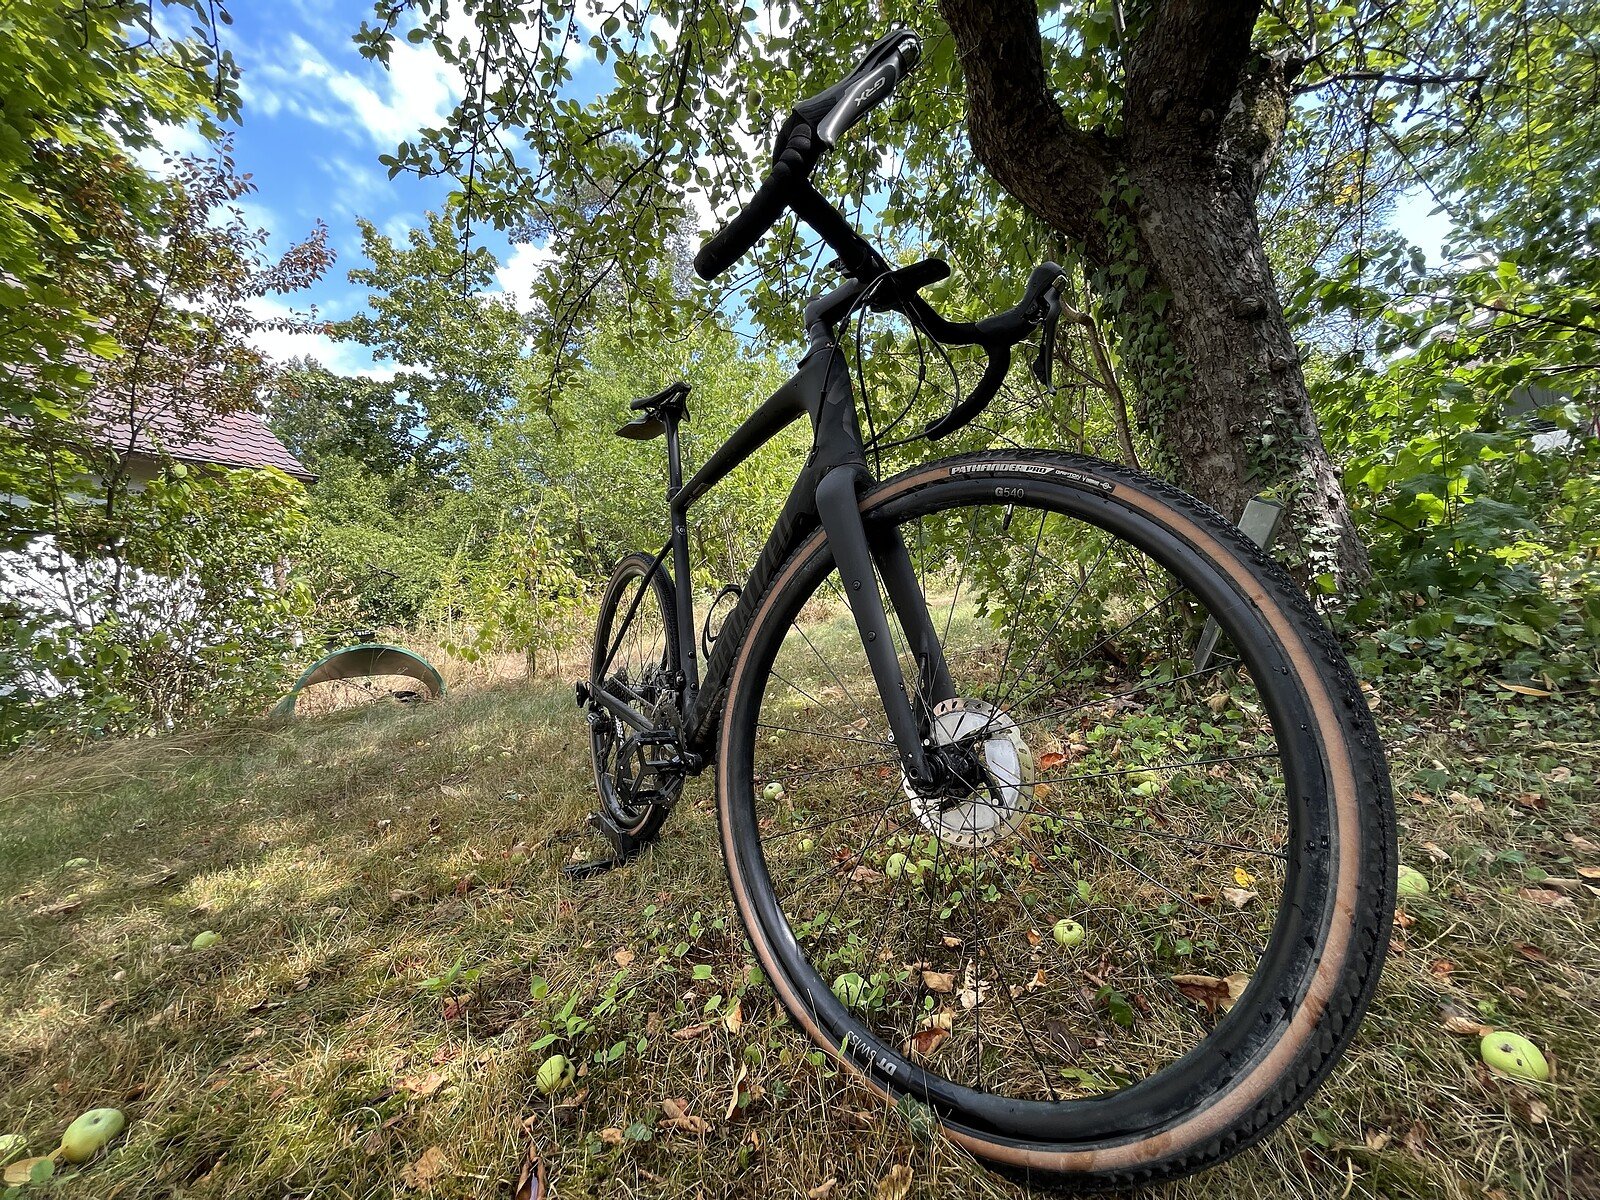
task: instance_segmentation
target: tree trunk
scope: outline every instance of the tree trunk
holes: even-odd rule
[[[1137,392],[1135,415],[1157,452],[1157,468],[1235,521],[1248,498],[1270,488],[1288,503],[1291,518],[1284,548],[1306,576],[1330,572],[1344,590],[1364,582],[1370,567],[1321,436],[1263,245],[1255,209],[1256,194],[1286,127],[1291,64],[1251,52],[1250,39],[1259,6],[1255,0],[1152,0],[1123,47],[1125,96],[1119,137],[1087,132],[1066,121],[1044,71],[1037,5],[1031,0],[940,0],[967,78],[969,132],[979,161],[1031,212],[1067,238],[1095,276],[1101,298],[1113,312],[1123,365]]]
[[[1168,296],[1164,325],[1187,372],[1180,388],[1163,388],[1164,379],[1149,379],[1135,359],[1138,421],[1162,453],[1160,467],[1170,478],[1236,522],[1249,498],[1269,490],[1286,505],[1290,519],[1279,541],[1281,551],[1306,577],[1327,573],[1347,586],[1365,579],[1370,567],[1342,491],[1339,475],[1322,442],[1295,345],[1277,293],[1256,220],[1253,192],[1160,162],[1129,172],[1140,192],[1137,222],[1141,255],[1150,260],[1144,294]]]

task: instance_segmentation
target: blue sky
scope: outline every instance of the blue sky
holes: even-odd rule
[[[272,250],[280,252],[311,231],[318,218],[326,223],[337,260],[319,285],[261,310],[272,313],[315,305],[320,316],[340,319],[363,306],[366,292],[347,282],[347,271],[363,263],[357,217],[366,218],[397,240],[443,202],[447,184],[403,174],[390,181],[377,158],[425,126],[437,124],[454,104],[457,91],[453,74],[427,50],[397,41],[389,70],[360,56],[350,38],[373,12],[370,0],[276,0],[269,4],[233,4],[234,23],[224,34],[241,68],[242,116],[233,133],[237,169],[252,176],[257,192],[239,204],[250,223],[269,230]],[[258,344],[276,357],[309,353],[342,373],[384,372],[360,346],[334,343],[324,336],[273,332],[260,334]],[[501,286],[514,291],[524,286],[541,258],[534,247],[513,247],[492,236],[485,238],[502,261]],[[171,151],[204,152],[200,138],[188,130],[172,130],[166,140]],[[602,86],[601,69],[591,60],[578,67],[575,86]]]
[[[367,218],[396,240],[444,201],[446,184],[402,174],[391,181],[377,157],[426,126],[436,124],[452,107],[458,90],[452,73],[427,49],[396,40],[389,70],[361,58],[350,38],[372,11],[370,0],[275,0],[267,4],[233,4],[234,25],[224,34],[241,68],[242,119],[234,134],[237,169],[251,175],[258,191],[241,204],[250,222],[270,231],[272,249],[280,252],[324,220],[337,258],[321,283],[280,303],[261,306],[265,316],[315,305],[320,316],[332,319],[348,316],[364,304],[365,292],[347,282],[347,271],[362,263],[357,217]],[[309,353],[340,373],[385,373],[362,348],[316,335],[267,331],[257,343],[275,357]],[[1393,218],[1400,229],[1434,256],[1449,223],[1427,214],[1432,205],[1419,195],[1403,199]],[[502,260],[500,286],[514,292],[525,287],[543,259],[532,246],[512,247],[487,232],[484,240]],[[609,82],[610,71],[589,58],[575,67],[574,92],[592,95]],[[172,130],[167,148],[185,152],[204,152],[200,139],[190,131]]]

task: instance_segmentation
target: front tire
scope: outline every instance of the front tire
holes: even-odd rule
[[[1150,476],[1096,460],[1043,452],[987,452],[915,468],[872,489],[860,501],[867,528],[898,528],[931,591],[954,589],[946,612],[929,603],[959,692],[930,733],[997,747],[1001,783],[966,803],[919,801],[900,775],[872,680],[846,663],[854,636],[823,531],[813,532],[782,567],[757,609],[733,667],[718,751],[718,807],[730,885],[753,946],[787,1011],[815,1042],[883,1095],[925,1105],[950,1137],[1003,1170],[1084,1189],[1176,1178],[1222,1161],[1266,1136],[1305,1101],[1348,1044],[1377,985],[1394,908],[1394,827],[1386,764],[1369,714],[1337,643],[1288,576],[1213,511]],[[1223,635],[1207,665],[1185,661],[1207,615]],[[1033,573],[1050,561],[1067,605]],[[1010,669],[1017,645],[1036,642],[1036,661]]]

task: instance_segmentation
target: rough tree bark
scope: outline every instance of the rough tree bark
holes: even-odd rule
[[[1122,263],[1124,366],[1136,384],[1138,420],[1174,480],[1235,520],[1248,497],[1274,487],[1290,500],[1289,552],[1307,574],[1330,572],[1345,591],[1366,579],[1371,568],[1321,437],[1257,223],[1256,198],[1288,119],[1288,86],[1298,64],[1254,51],[1250,41],[1260,4],[1249,0],[1151,0],[1123,47],[1125,96],[1119,136],[1086,132],[1068,123],[1045,75],[1037,4],[1030,0],[939,0],[957,44],[968,90],[968,124],[974,150],[986,169],[1033,214],[1069,239],[1092,269],[1107,272]]]

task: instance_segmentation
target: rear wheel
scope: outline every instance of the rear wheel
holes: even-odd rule
[[[1181,1176],[1258,1141],[1303,1102],[1348,1042],[1378,980],[1393,906],[1393,820],[1385,764],[1368,712],[1333,638],[1286,575],[1211,511],[1149,477],[1092,460],[1043,453],[993,453],[931,464],[877,486],[861,502],[869,534],[896,529],[912,557],[948,662],[954,695],[915,696],[929,742],[968,765],[965,792],[921,796],[903,775],[824,533],[816,532],[788,560],[758,608],[733,670],[718,754],[719,811],[731,886],[754,947],[789,1013],[816,1042],[904,1107],[926,1108],[954,1139],[1000,1166],[1089,1187]],[[914,685],[921,673],[901,641],[902,671]],[[1196,656],[1208,621],[1218,629],[1214,649]]]
[[[602,691],[622,699],[660,727],[668,724],[670,706],[675,703],[679,667],[673,586],[664,569],[644,554],[634,553],[619,561],[601,601],[591,661],[589,685],[592,693]],[[652,752],[643,735],[609,712],[595,706],[589,716],[592,758],[602,817],[619,833],[639,842],[654,840],[681,787],[681,777],[662,781],[646,767]]]

